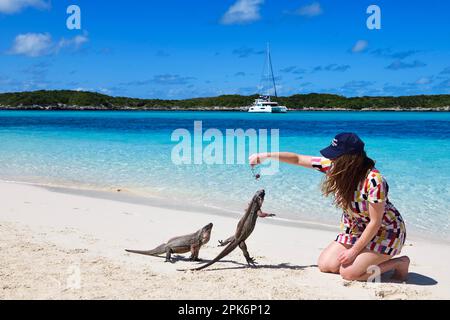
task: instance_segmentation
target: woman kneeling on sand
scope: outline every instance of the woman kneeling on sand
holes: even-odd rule
[[[254,166],[261,163],[269,158],[284,162],[318,170],[326,174],[326,178],[322,185],[322,191],[325,196],[333,195],[335,205],[343,210],[341,221],[341,232],[337,237],[327,248],[323,250],[318,260],[318,267],[322,272],[333,273],[339,273],[345,280],[367,280],[373,273],[371,267],[378,266],[381,274],[394,269],[394,278],[402,281],[406,280],[410,261],[407,256],[392,258],[400,253],[406,239],[406,230],[403,218],[388,198],[388,184],[380,173],[375,167],[375,162],[366,155],[364,144],[355,133],[341,133],[333,139],[332,144],[321,151],[322,157],[314,157],[285,152],[277,153],[265,153],[255,154],[250,157],[250,165]]]

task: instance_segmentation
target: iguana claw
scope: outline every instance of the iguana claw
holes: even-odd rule
[[[197,257],[190,257],[190,261],[194,261],[199,262],[204,260]]]
[[[256,267],[257,262],[256,262],[254,258],[251,258],[247,259],[247,262],[250,267]]]

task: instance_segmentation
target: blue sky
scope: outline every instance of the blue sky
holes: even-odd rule
[[[66,89],[95,91],[116,96],[171,99],[239,93],[252,94],[258,91],[264,59],[265,43],[270,42],[279,95],[316,92],[341,94],[346,96],[432,94],[450,94],[450,2],[440,0],[417,1],[395,0],[313,0],[309,1],[285,0],[131,0],[127,1],[85,0],[0,0],[0,92],[48,89]],[[371,3],[381,7],[381,30],[369,30],[366,25],[366,9]],[[66,26],[67,6],[77,4],[81,9],[81,30],[69,30]]]

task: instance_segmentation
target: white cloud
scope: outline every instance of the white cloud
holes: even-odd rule
[[[430,78],[426,77],[422,77],[418,79],[415,82],[415,84],[422,85],[424,85],[432,83],[432,80]]]
[[[71,39],[62,39],[58,42],[57,49],[67,48],[71,48],[77,50],[85,43],[89,41],[87,34],[83,34],[85,35],[78,35]]]
[[[353,47],[351,51],[354,53],[362,52],[365,51],[368,46],[368,42],[365,40],[358,40],[354,46]]]
[[[32,7],[40,9],[47,9],[50,7],[50,3],[46,1],[42,0],[0,0],[0,13],[11,14],[19,12],[25,8],[28,7]]]
[[[319,2],[314,2],[312,3],[304,6],[300,8],[295,11],[295,14],[302,16],[312,17],[315,16],[321,15],[323,12],[322,8]]]
[[[77,50],[85,43],[89,41],[87,34],[82,35],[78,35],[73,38],[67,39],[62,38],[58,43],[54,43],[50,34],[48,33],[29,33],[17,35],[11,49],[9,50],[9,54],[16,55],[23,55],[31,57],[36,57],[54,54],[59,52],[62,49],[70,49]]]
[[[220,23],[227,24],[241,24],[253,22],[258,20],[261,18],[260,13],[260,8],[264,1],[265,0],[237,0],[228,10],[223,16]]]
[[[29,33],[17,35],[15,39],[12,47],[9,54],[24,55],[34,57],[51,54],[52,49],[53,45],[51,35],[47,33]]]

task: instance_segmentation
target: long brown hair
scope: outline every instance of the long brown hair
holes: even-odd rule
[[[346,154],[332,160],[332,165],[322,184],[322,193],[326,196],[333,195],[334,199],[333,203],[337,206],[345,210],[351,208],[351,203],[354,198],[354,194],[357,189],[359,183],[365,179],[369,170],[375,167],[375,162],[365,154],[365,150],[361,153],[355,154]]]

